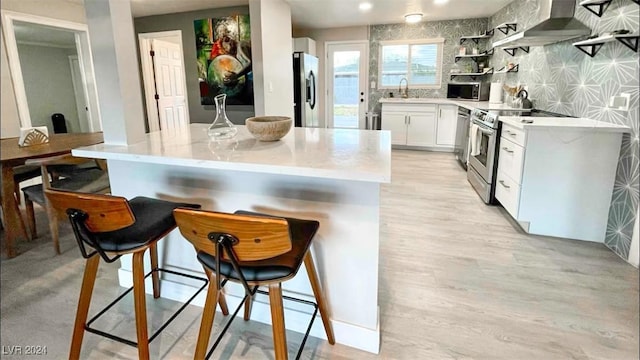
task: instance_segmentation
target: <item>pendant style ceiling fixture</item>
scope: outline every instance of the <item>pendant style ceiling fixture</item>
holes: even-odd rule
[[[421,21],[423,17],[423,14],[421,13],[411,13],[413,14],[409,14],[405,15],[405,22],[410,23],[417,23]]]

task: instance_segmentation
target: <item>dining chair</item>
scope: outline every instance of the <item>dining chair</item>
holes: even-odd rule
[[[241,211],[232,214],[193,209],[177,208],[173,213],[180,232],[194,247],[197,253],[197,257],[209,278],[209,287],[206,298],[194,358],[199,360],[210,357],[231,323],[242,306],[244,306],[244,321],[249,320],[253,298],[256,293],[268,295],[271,310],[274,347],[276,360],[288,359],[288,355],[284,317],[283,299],[310,305],[314,308],[308,327],[297,353],[296,360],[300,357],[318,310],[321,316],[328,342],[333,345],[335,341],[327,305],[320,284],[310,249],[311,243],[319,227],[319,221],[277,217],[264,214]],[[209,340],[215,315],[215,309],[223,288],[228,280],[242,284],[245,291],[245,296],[215,341],[213,347],[208,351]],[[288,296],[282,294],[282,282],[295,276],[303,262],[317,303]],[[268,292],[259,290],[259,286],[268,286]]]
[[[80,164],[91,163],[92,159],[74,157],[69,154],[58,156],[27,160],[26,165],[39,165],[42,176],[42,184],[32,185],[24,188],[25,206],[28,226],[30,230],[32,240],[38,237],[37,233],[34,207],[33,203],[37,203],[45,209],[48,220],[49,228],[56,253],[60,255],[58,220],[55,211],[53,211],[44,194],[45,190],[50,188],[76,191],[83,193],[91,193],[104,194],[110,192],[110,185],[107,171],[93,166],[84,169],[78,168],[72,172],[70,176],[60,178],[56,180],[52,180],[49,175],[52,167],[57,168],[67,166],[70,168]]]

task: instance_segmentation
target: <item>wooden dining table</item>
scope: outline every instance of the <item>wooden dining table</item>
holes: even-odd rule
[[[0,145],[0,152],[1,156],[0,167],[2,175],[2,209],[4,220],[6,253],[9,258],[16,257],[15,242],[20,236],[28,240],[26,229],[14,193],[14,167],[24,165],[27,160],[52,156],[67,154],[74,148],[103,143],[103,132],[95,132],[93,133],[77,133],[55,134],[49,136],[50,140],[46,143],[24,147],[18,146],[18,137],[2,139]]]

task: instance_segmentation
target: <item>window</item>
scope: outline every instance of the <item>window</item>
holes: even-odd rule
[[[377,87],[381,89],[392,88],[397,88],[400,82],[403,78],[407,79],[410,87],[415,88],[438,88],[441,86],[442,66],[442,51],[444,38],[433,39],[393,41],[380,41],[380,54],[378,74],[379,83]]]

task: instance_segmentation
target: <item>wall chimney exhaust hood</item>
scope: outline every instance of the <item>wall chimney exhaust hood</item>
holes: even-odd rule
[[[542,20],[537,24],[523,31],[519,32],[493,43],[493,47],[499,48],[510,47],[541,46],[590,35],[592,30],[574,18],[576,0],[540,0],[540,15]]]

